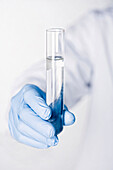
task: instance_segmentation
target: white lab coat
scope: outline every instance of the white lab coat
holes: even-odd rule
[[[52,149],[44,150],[40,151],[40,150],[30,148],[26,146],[19,144],[11,139],[10,139],[9,143],[14,145],[14,149],[20,152],[22,147],[26,154],[26,159],[31,161],[32,157],[32,163],[30,164],[28,160],[28,165],[27,169],[33,168],[29,166],[34,163],[36,169],[43,170],[61,169],[70,170],[113,170],[113,101],[113,34],[113,7],[103,11],[95,11],[91,12],[80,20],[78,23],[74,23],[72,26],[67,29],[66,34],[66,45],[65,68],[65,89],[66,99],[65,103],[70,109],[76,105],[80,99],[84,96],[89,93],[91,99],[89,108],[87,112],[84,117],[84,121],[81,134],[78,134],[76,128],[78,128],[80,119],[75,123],[75,125],[69,128],[65,128],[63,133],[60,136],[61,141],[57,147]],[[46,82],[45,79],[45,65],[43,61],[24,72],[24,75],[19,78],[17,83],[15,84],[15,88],[19,90],[24,84],[28,83],[32,83],[37,85],[44,90]],[[20,159],[22,162],[22,158],[18,157],[18,155],[15,159],[15,152],[9,149],[9,153],[10,153],[14,160]],[[79,139],[78,143],[75,142]]]

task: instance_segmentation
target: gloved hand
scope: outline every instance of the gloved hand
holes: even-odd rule
[[[41,89],[34,85],[30,85],[28,84],[23,87],[11,100],[11,108],[9,114],[9,119],[8,123],[10,132],[12,136],[13,137],[18,141],[27,145],[38,148],[47,148],[51,146],[54,146],[58,144],[58,138],[56,133],[55,132],[55,127],[47,120],[51,117],[52,113],[50,107],[48,107],[45,101],[46,95]],[[75,120],[75,116],[70,112],[66,108],[63,112],[64,116],[64,125],[69,125],[73,124]]]

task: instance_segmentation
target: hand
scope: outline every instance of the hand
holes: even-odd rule
[[[46,95],[41,89],[34,85],[30,85],[28,84],[23,87],[11,100],[11,108],[9,114],[9,121],[8,123],[10,132],[13,138],[15,138],[17,141],[33,147],[40,148],[47,148],[51,146],[54,146],[58,144],[58,138],[56,133],[55,132],[55,128],[52,123],[48,121],[52,115],[51,109],[50,108],[46,103],[45,101]],[[63,125],[70,125],[74,123],[75,121],[75,117],[72,113],[68,111],[66,107],[65,108],[64,112],[63,110],[64,117]]]

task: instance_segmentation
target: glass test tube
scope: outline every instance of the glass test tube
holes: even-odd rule
[[[60,28],[54,28],[46,30],[46,103],[51,107],[52,111],[52,116],[50,120],[48,121],[52,122],[55,127],[56,131],[57,134],[62,131],[63,127],[63,121],[62,123],[63,115],[62,113],[63,109],[63,95],[64,77],[64,30]]]

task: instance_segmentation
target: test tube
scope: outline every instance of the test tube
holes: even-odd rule
[[[63,102],[64,76],[64,29],[60,28],[52,28],[47,30],[46,31],[46,102],[51,108],[52,112],[52,116],[49,121],[55,126],[56,132],[57,134],[61,132],[63,128],[63,113],[62,115],[63,109]]]

